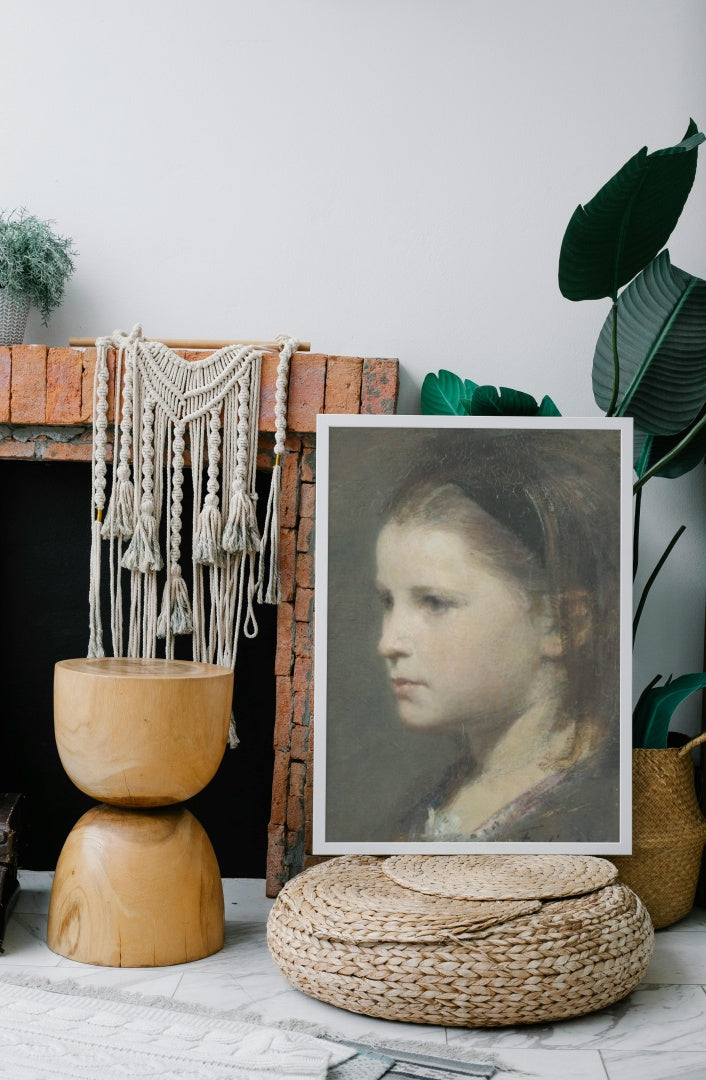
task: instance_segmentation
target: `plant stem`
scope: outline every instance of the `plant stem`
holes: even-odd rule
[[[635,506],[633,536],[633,583],[636,577],[638,568],[639,546],[640,519],[641,513],[642,489],[635,493]]]
[[[641,487],[653,476],[685,449],[693,439],[702,429],[706,424],[706,412],[700,420],[689,430],[682,440],[641,476],[633,485],[633,493],[636,494]]]
[[[613,365],[614,369],[613,378],[613,387],[611,401],[605,414],[609,417],[614,415],[619,391],[620,373],[617,342],[618,311],[617,302],[617,298],[614,298],[612,305],[612,343]]]
[[[658,574],[675,545],[685,530],[686,526],[682,524],[672,538],[663,553],[652,572],[645,585],[639,602],[636,611],[633,622],[633,645],[634,642],[640,618],[646,601],[651,588]]]

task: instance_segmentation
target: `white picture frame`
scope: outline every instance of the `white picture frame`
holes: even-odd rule
[[[316,582],[314,706],[313,854],[393,854],[510,853],[627,854],[631,849],[632,420],[608,418],[461,417],[319,415],[317,429]]]

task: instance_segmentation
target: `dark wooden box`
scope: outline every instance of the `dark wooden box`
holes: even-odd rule
[[[22,796],[16,793],[0,793],[0,952],[4,936],[7,919],[12,905],[19,891],[17,872],[21,829],[21,810]]]

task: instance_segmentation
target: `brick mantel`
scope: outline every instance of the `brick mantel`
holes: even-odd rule
[[[398,388],[398,361],[297,352],[292,359],[289,384],[287,453],[283,462],[280,548],[281,552],[282,600],[278,609],[275,665],[276,705],[271,816],[268,830],[267,893],[272,897],[289,878],[317,859],[311,855],[311,833],[313,726],[313,662],[315,431],[317,413],[394,414]],[[30,345],[0,347],[0,458],[48,461],[91,461],[93,379],[97,350]],[[263,357],[260,409],[258,467],[270,468],[278,354],[266,352]],[[187,359],[198,359],[208,354],[204,351],[174,350]],[[112,434],[109,428],[108,459],[112,459]],[[109,364],[114,372],[114,354],[110,352]]]

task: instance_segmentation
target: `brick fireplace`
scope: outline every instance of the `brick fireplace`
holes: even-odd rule
[[[311,853],[313,713],[314,512],[316,472],[315,426],[317,413],[394,413],[398,387],[398,361],[337,356],[300,352],[292,358],[289,395],[287,453],[283,463],[281,525],[281,564],[283,597],[277,612],[275,668],[274,764],[267,855],[267,894],[274,897],[284,882],[317,859]],[[92,393],[96,354],[94,348],[55,348],[39,345],[0,347],[0,458],[30,461],[91,461]],[[260,410],[258,468],[271,469],[277,353],[264,353]],[[206,351],[177,349],[188,360],[205,356]],[[112,433],[109,429],[108,460],[112,457]]]

